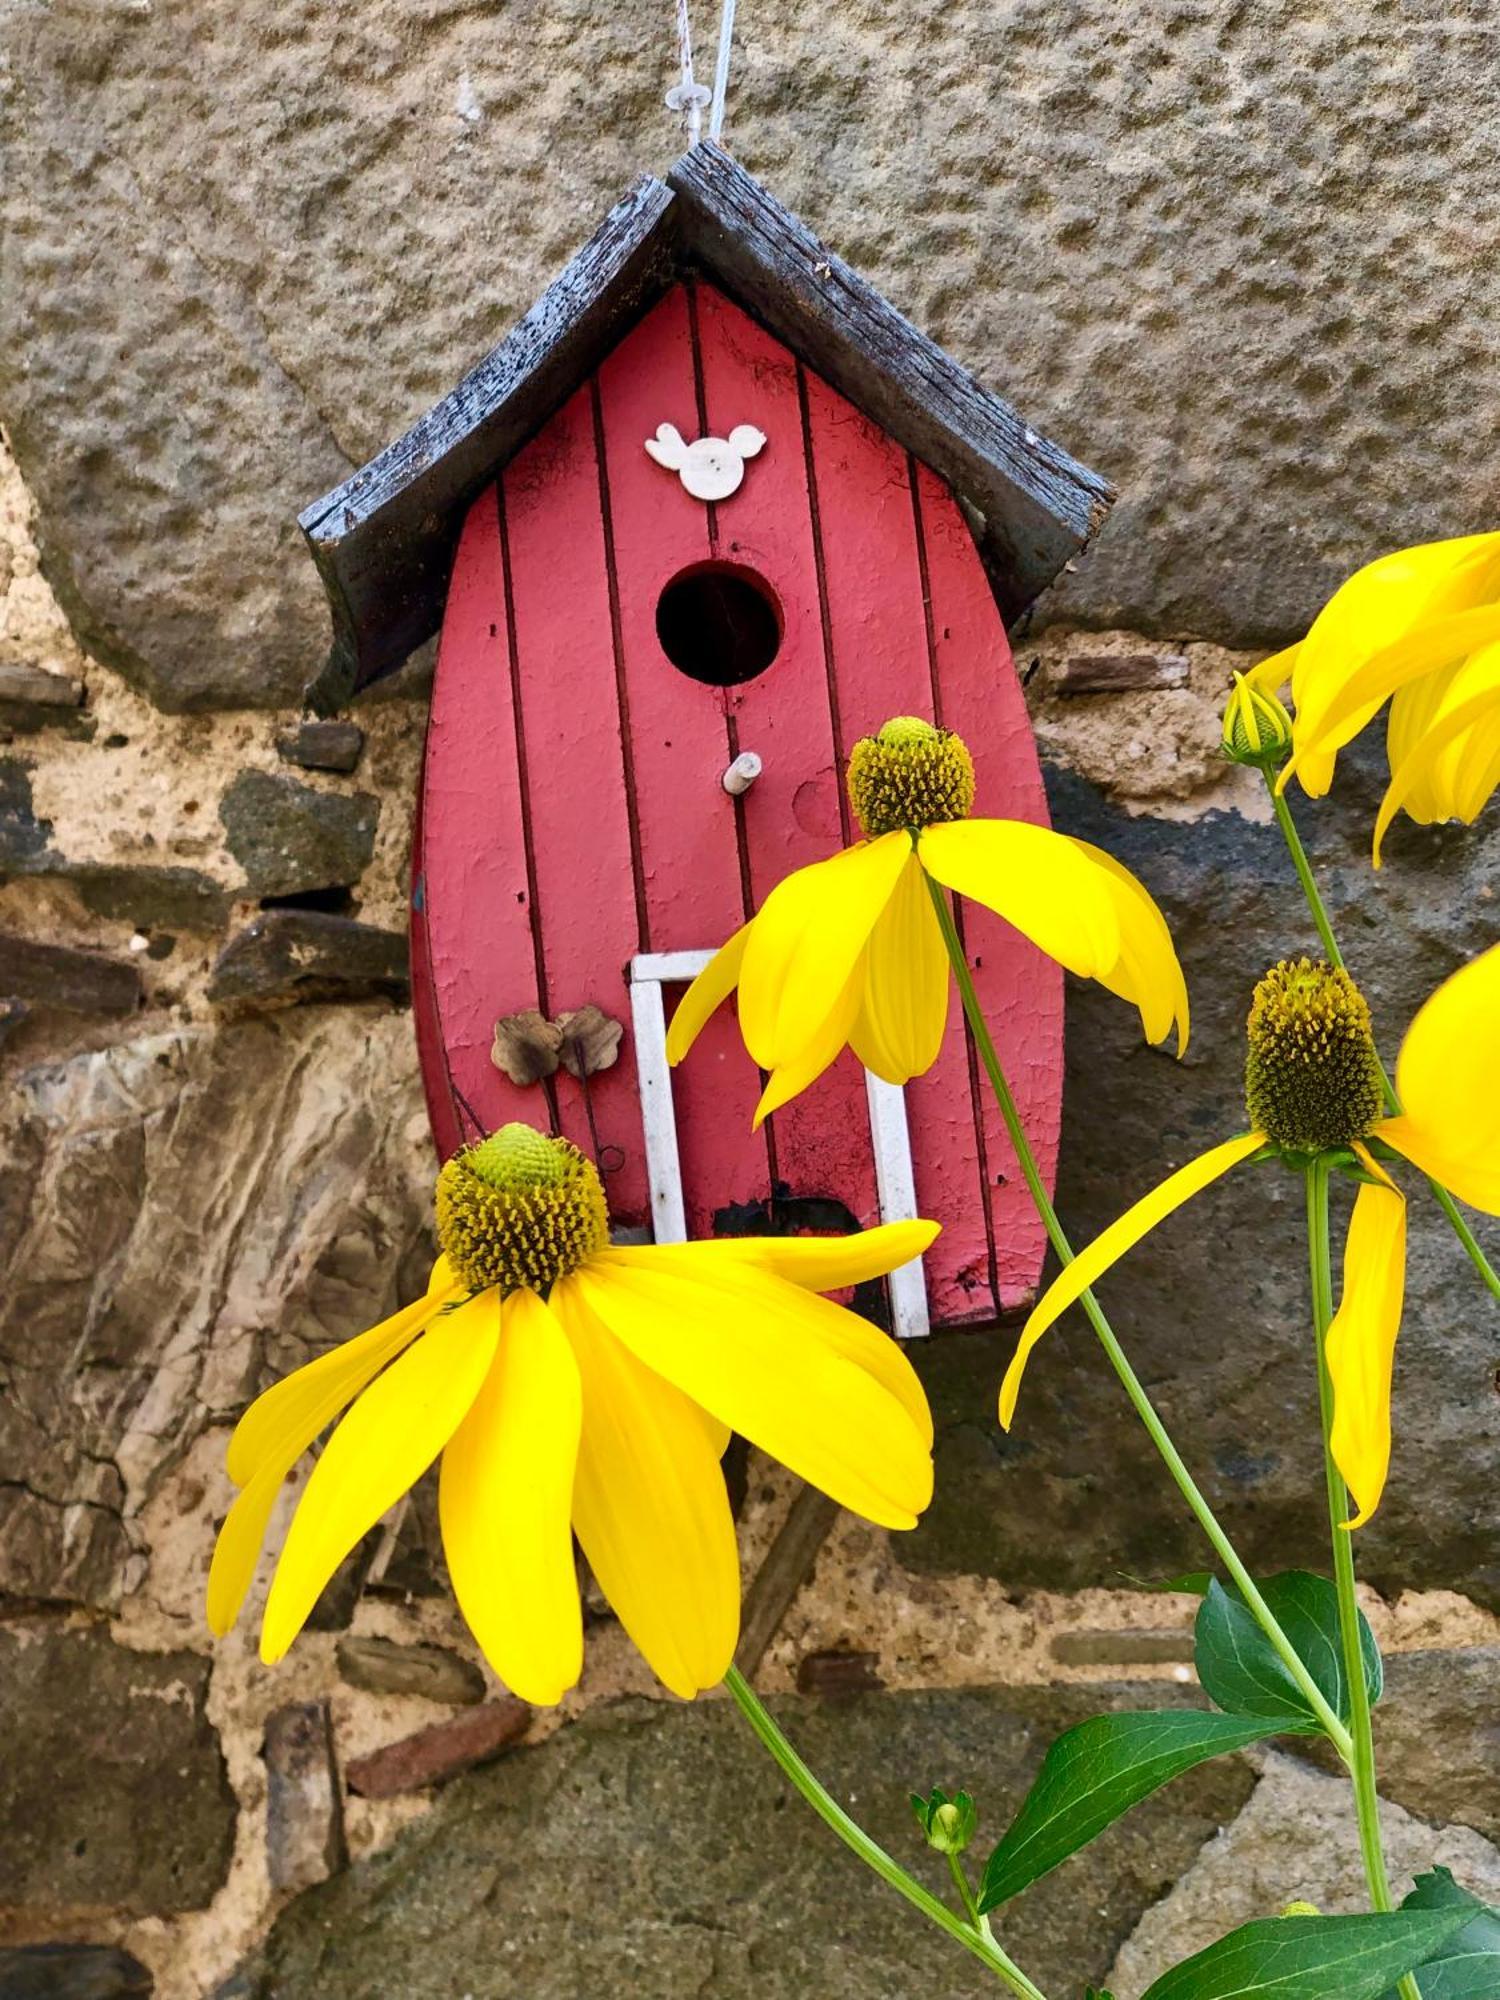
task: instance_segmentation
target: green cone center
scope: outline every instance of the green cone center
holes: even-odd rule
[[[917,718],[902,716],[887,722],[876,736],[859,739],[851,752],[847,777],[848,794],[857,821],[867,838],[964,818],[972,808],[975,789],[974,767],[968,748],[957,735]]]
[[[439,1243],[459,1276],[473,1292],[497,1285],[504,1294],[524,1287],[544,1294],[557,1279],[574,1270],[608,1242],[608,1219],[602,1184],[595,1166],[568,1141],[550,1138],[523,1124],[513,1122],[445,1163],[435,1190]]]
[[[1249,1120],[1279,1146],[1296,1153],[1316,1153],[1344,1148],[1367,1135],[1383,1111],[1383,1086],[1368,1006],[1347,972],[1304,958],[1275,964],[1256,987],[1249,1018],[1246,1093]]]

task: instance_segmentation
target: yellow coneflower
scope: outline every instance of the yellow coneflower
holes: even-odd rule
[[[208,1620],[218,1635],[231,1628],[248,1590],[276,1497],[296,1461],[340,1418],[301,1495],[274,1573],[263,1620],[260,1655],[269,1665],[285,1654],[341,1560],[441,1454],[440,1515],[444,1549],[459,1605],[484,1653],[511,1690],[537,1704],[555,1703],[580,1678],[583,1641],[572,1534],[629,1635],[667,1687],[687,1698],[723,1679],[737,1642],[740,1595],[736,1539],[720,1461],[732,1427],[854,1512],[887,1527],[910,1528],[932,1495],[932,1422],[918,1378],[892,1338],[819,1294],[880,1276],[924,1252],[937,1225],[913,1220],[838,1238],[737,1239],[679,1245],[610,1247],[603,1189],[593,1164],[569,1144],[513,1123],[446,1163],[436,1185],[440,1254],[424,1298],[273,1386],[246,1410],[228,1445],[228,1471],[240,1490],[219,1535],[208,1586]]]
[[[1334,594],[1299,644],[1261,664],[1249,678],[1257,688],[1272,692],[1289,677],[1294,705],[1293,755],[1279,783],[1282,789],[1294,773],[1310,796],[1322,796],[1330,787],[1338,751],[1360,733],[1390,699],[1387,750],[1391,776],[1374,833],[1374,860],[1379,865],[1382,839],[1398,811],[1423,824],[1449,819],[1472,823],[1500,782],[1500,531],[1421,545],[1385,556],[1356,572]]]
[[[1397,1063],[1400,1115],[1382,1115],[1382,1084],[1366,1003],[1347,973],[1305,959],[1276,965],[1258,985],[1250,1017],[1246,1084],[1251,1130],[1211,1149],[1173,1174],[1101,1233],[1054,1281],[1029,1317],[1001,1390],[1000,1422],[1010,1428],[1027,1359],[1040,1338],[1072,1303],[1164,1218],[1236,1165],[1269,1150],[1302,1167],[1321,1154],[1358,1167],[1363,1174],[1346,1243],[1342,1300],[1327,1335],[1326,1355],[1334,1390],[1333,1456],[1360,1510],[1350,1527],[1368,1522],[1383,1493],[1391,1452],[1390,1390],[1404,1294],[1406,1202],[1371,1145],[1399,1154],[1452,1194],[1491,1215],[1500,1215],[1500,945],[1455,972],[1423,1005],[1408,1029]]]
[[[937,1058],[946,1025],[950,969],[929,883],[968,897],[998,913],[1055,961],[1137,1005],[1147,1038],[1160,1043],[1176,1025],[1180,1052],[1188,1036],[1188,994],[1165,921],[1148,892],[1130,872],[1097,846],[1027,822],[968,818],[976,790],[972,759],[959,737],[916,718],[898,717],[854,746],[847,790],[864,839],[828,860],[799,869],[776,886],[757,915],[727,942],[684,995],[668,1032],[668,1056],[675,1064],[685,1056],[709,1016],[737,988],[741,1033],[751,1057],[770,1075],[755,1122],[803,1090],[849,1045],[868,1070],[898,1085],[927,1070]]]

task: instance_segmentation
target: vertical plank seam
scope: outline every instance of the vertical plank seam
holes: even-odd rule
[[[980,1199],[985,1231],[989,1281],[996,1318],[1002,1309],[984,1105],[977,1048],[966,1018],[963,1029],[970,1088],[971,1112],[975,1133]],[[920,497],[917,460],[909,451],[906,460],[921,588],[934,721],[941,729],[944,725],[925,526]],[[953,897],[954,924],[967,960],[968,952],[961,899]]]
[[[524,856],[527,876],[528,916],[533,945],[538,1007],[544,1015],[551,1013],[547,988],[530,801],[530,777],[526,748],[513,583],[504,483],[497,479],[496,487],[507,631],[507,653],[515,731]]]
[[[708,433],[706,383],[700,331],[698,292],[693,278],[684,279],[695,395],[700,436]],[[745,817],[746,801],[742,795],[732,800],[743,917],[747,922],[755,913]],[[732,703],[732,690],[720,690],[727,749],[726,763],[732,763],[740,753],[738,726]],[[772,1213],[780,1177],[773,1114],[761,1125],[766,1145]],[[711,558],[719,557],[717,506],[710,502],[707,507],[708,527]],[[768,1079],[766,1072],[759,1071],[763,1090]]]
[[[835,775],[842,841],[846,847],[853,839],[851,815],[842,767],[850,751],[844,734],[835,669],[831,612],[827,584],[819,496],[810,417],[810,401],[805,371],[799,359],[795,366],[815,573],[819,605],[825,673],[836,763]]]
[[[623,770],[639,952],[651,951],[651,944],[631,734],[628,686],[625,671],[622,622],[610,493],[609,489],[600,387],[597,372],[589,382],[605,558],[619,735]]]

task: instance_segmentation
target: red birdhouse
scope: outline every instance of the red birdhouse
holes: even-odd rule
[[[995,1317],[1034,1291],[1045,1241],[955,1006],[938,1065],[901,1091],[866,1075],[847,1051],[813,1088],[751,1132],[760,1081],[725,1010],[676,1072],[665,1064],[665,1026],[682,986],[790,869],[829,855],[852,837],[841,774],[852,743],[898,713],[934,719],[963,735],[975,758],[980,813],[1045,821],[1043,782],[1002,619],[1023,609],[1099,525],[1110,490],[980,387],[840,262],[716,146],[698,145],[664,182],[642,181],[509,337],[415,428],[302,518],[336,613],[325,701],[385,673],[441,624],[413,869],[412,954],[418,1040],[434,1134],[442,1155],[510,1118],[558,1125],[602,1167],[617,1228],[681,1237],[860,1226],[921,1212],[945,1224],[926,1260],[889,1281],[895,1330]],[[1056,1158],[1062,1075],[1061,973],[998,918],[966,906],[966,946],[1040,1160]],[[497,1020],[531,1009],[550,1020],[592,1004],[624,1028],[617,1061],[593,1073],[518,1084],[491,1060]]]

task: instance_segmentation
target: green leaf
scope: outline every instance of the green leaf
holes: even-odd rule
[[[1090,1841],[1130,1808],[1176,1776],[1216,1756],[1234,1751],[1288,1726],[1296,1732],[1310,1727],[1302,1714],[1289,1725],[1269,1726],[1266,1720],[1184,1709],[1109,1715],[1093,1718],[1065,1732],[1051,1744],[1033,1785],[986,1866],[979,1896],[981,1912],[994,1910]]]
[[[1304,1721],[1313,1715],[1311,1706],[1239,1594],[1213,1581],[1209,1586],[1195,1627],[1195,1659],[1201,1684],[1217,1706],[1235,1715]],[[1293,1571],[1268,1579],[1259,1586],[1268,1605],[1331,1707],[1347,1723],[1350,1713],[1338,1619],[1337,1594],[1333,1583],[1309,1573]],[[1380,1699],[1384,1677],[1379,1650],[1363,1615],[1360,1624],[1366,1685],[1372,1705]]]
[[[1419,1879],[1401,1907],[1406,1910],[1459,1909],[1468,1915],[1460,1930],[1443,1945],[1437,1955],[1423,1962],[1416,1970],[1416,1978],[1424,2000],[1492,2000],[1500,1991],[1500,1915],[1455,1881],[1449,1870],[1440,1866]]]
[[[1463,1909],[1446,1908],[1351,1916],[1274,1918],[1249,1923],[1165,1974],[1150,1987],[1142,2000],[1380,2000],[1395,1981],[1433,1955],[1466,1921]]]

